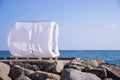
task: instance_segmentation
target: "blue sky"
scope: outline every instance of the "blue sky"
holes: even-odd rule
[[[49,20],[54,20],[59,26],[59,48],[66,50],[64,49],[91,50],[107,50],[120,50],[120,1],[118,0],[0,0],[0,50],[7,50],[7,35],[11,27],[14,23],[16,21],[30,21]]]

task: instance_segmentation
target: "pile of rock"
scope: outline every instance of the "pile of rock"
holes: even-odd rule
[[[70,61],[65,64],[61,61],[58,60],[58,61],[53,62],[41,61],[38,63],[33,64],[27,63],[16,62],[11,64],[8,64],[0,62],[0,80],[120,80],[120,66],[113,65],[105,63],[103,60],[97,59],[86,60],[81,58],[76,58]]]

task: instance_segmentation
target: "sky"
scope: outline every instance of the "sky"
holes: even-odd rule
[[[0,0],[0,50],[8,50],[7,43],[7,35],[8,35],[11,28],[15,21],[31,21],[50,20],[54,20],[59,26],[59,49],[62,50],[120,50],[120,1],[118,0]]]

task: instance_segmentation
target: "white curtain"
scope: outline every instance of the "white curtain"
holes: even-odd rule
[[[58,25],[53,21],[41,21],[37,22],[15,22],[14,27],[13,25],[8,36],[8,47],[12,55],[12,56],[19,57],[57,57],[59,56],[58,43]]]

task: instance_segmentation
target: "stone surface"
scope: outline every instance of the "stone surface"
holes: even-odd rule
[[[101,68],[98,68],[94,69],[89,69],[88,71],[88,69],[84,71],[87,72],[88,72],[96,75],[102,79],[106,78],[107,76],[106,70]]]
[[[67,64],[63,67],[66,68],[71,68],[82,71],[86,68],[79,64],[75,64],[78,62],[71,62]]]
[[[97,66],[97,62],[92,60],[88,61],[90,60],[86,60],[82,62],[82,64],[84,67],[89,69],[93,69],[97,67],[96,64]]]
[[[82,58],[76,57],[76,58],[70,61],[71,62],[80,62],[80,63],[84,61],[84,59]]]
[[[105,78],[102,80],[114,80],[111,78]]]
[[[26,76],[30,76],[31,74],[35,73],[33,70],[23,69]]]
[[[8,75],[10,70],[10,66],[4,63],[0,62],[0,73],[6,75]]]
[[[24,63],[24,68],[36,71],[37,70],[39,70],[39,67],[35,65],[33,65],[26,63],[25,65]]]
[[[90,73],[86,73],[73,69],[64,69],[61,73],[61,80],[102,80],[95,75]]]
[[[60,73],[63,69],[64,65],[62,62],[58,61],[54,63],[57,63],[55,65],[55,69],[54,67],[52,72],[56,73]]]
[[[97,59],[92,59],[88,61],[89,64],[94,67],[98,67],[99,64],[98,63],[96,60]]]
[[[3,80],[11,80],[11,79],[8,75],[10,70],[10,66],[4,63],[0,62],[0,79]]]
[[[62,70],[64,66],[64,64],[62,62],[58,61],[54,62],[45,62],[39,63],[40,68],[43,68],[42,71],[51,72],[56,73],[60,73]]]
[[[32,65],[34,71],[40,70],[40,68],[36,65]]]
[[[96,60],[99,65],[105,63],[105,61],[101,59],[93,59]]]
[[[46,80],[54,80],[56,79],[46,78]]]
[[[88,60],[80,58],[75,58],[75,59],[67,61],[60,60],[54,61],[56,62],[50,61],[52,62],[46,61],[41,61],[38,63],[32,63],[26,62],[28,63],[16,62],[12,62],[12,64],[8,65],[4,63],[0,62],[0,80],[120,80],[120,66],[113,65],[109,64],[104,64],[106,63],[102,60],[98,59],[94,59]]]
[[[52,73],[50,73],[42,71],[36,71],[36,73],[30,75],[32,76],[30,78],[33,80],[46,80],[47,78],[55,80],[60,80],[60,76],[56,74]]]
[[[10,69],[10,71],[9,75],[12,79],[13,80],[17,78],[22,75],[24,75],[24,70],[20,68],[21,67],[16,65],[14,66]]]
[[[24,64],[21,62],[15,62],[14,65],[17,65],[21,67],[24,67]]]
[[[54,70],[56,66],[56,63],[52,62],[50,62],[45,65],[47,66],[44,66],[44,71],[51,72],[53,72],[53,68]]]
[[[12,80],[9,76],[5,75],[0,73],[0,80]]]
[[[50,69],[47,69],[48,66],[52,64],[52,62],[42,61],[41,61],[36,65],[38,66],[40,70],[45,71],[49,71],[50,70],[51,72],[51,68],[52,66],[50,66]],[[53,67],[54,67],[55,66],[53,66]]]
[[[23,72],[24,70],[24,74],[27,76],[28,76],[32,74],[36,72],[35,71],[27,69],[24,68],[17,65],[14,66],[22,70]]]
[[[107,77],[114,78],[112,79],[118,80],[119,79],[120,80],[120,66],[113,65],[107,64],[102,64],[99,66],[107,70]]]
[[[35,72],[36,73],[34,73],[30,75],[29,76],[30,79],[35,80],[41,80],[39,74]]]
[[[17,78],[14,80],[32,80],[26,76],[22,75]]]
[[[46,78],[52,78],[50,79],[60,80],[60,76],[56,74],[52,73],[48,73],[43,71],[37,71],[38,74],[42,77],[42,76],[46,76]]]

